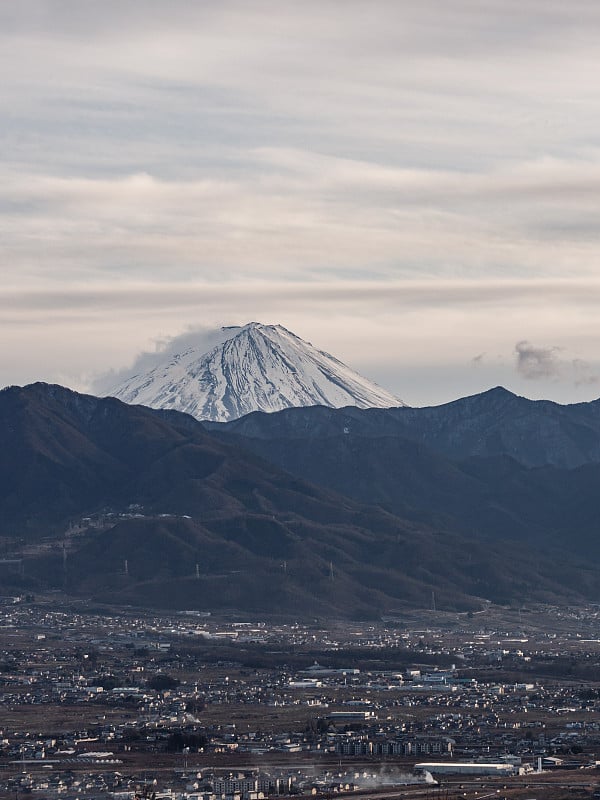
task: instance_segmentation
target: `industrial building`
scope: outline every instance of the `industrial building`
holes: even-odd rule
[[[443,775],[506,776],[521,774],[521,768],[512,764],[506,763],[464,762],[424,762],[415,764],[415,772],[420,773],[428,772],[432,774]]]

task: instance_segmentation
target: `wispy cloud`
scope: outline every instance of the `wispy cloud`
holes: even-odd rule
[[[516,343],[515,348],[517,363],[517,370],[522,376],[530,380],[536,380],[544,378],[555,378],[559,376],[561,372],[561,362],[557,354],[560,348],[555,347],[537,347],[525,340]]]
[[[200,353],[207,352],[231,336],[232,332],[221,327],[216,328],[200,327],[187,330],[179,335],[155,340],[153,351],[145,350],[136,354],[132,363],[120,369],[111,369],[105,372],[91,377],[89,387],[94,394],[104,395],[127,378],[137,374],[148,372],[159,363],[173,355],[182,354],[192,347]]]
[[[516,368],[520,375],[528,380],[541,380],[545,379],[556,380],[563,378],[577,386],[593,386],[599,382],[600,377],[588,362],[579,358],[573,358],[569,359],[563,356],[561,347],[555,346],[536,346],[524,339],[515,344]]]
[[[399,168],[296,151],[268,149],[245,154],[245,169],[238,174],[209,175],[197,180],[164,180],[144,172],[120,177],[71,177],[3,172],[0,187],[1,230],[6,261],[20,282],[29,275],[59,281],[93,278],[104,273],[180,278],[211,278],[217,270],[221,277],[281,280],[334,276],[343,278],[342,270],[360,270],[377,278],[462,275],[498,278],[516,269],[531,276],[561,275],[565,269],[594,276],[600,254],[600,243],[595,206],[600,187],[600,161],[586,164],[549,161],[518,165],[483,175]]]

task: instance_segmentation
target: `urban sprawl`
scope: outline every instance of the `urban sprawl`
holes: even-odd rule
[[[560,797],[591,797],[600,793],[600,613],[597,608],[483,608],[481,613],[400,612],[373,623],[297,623],[212,616],[200,611],[160,614],[131,609],[117,612],[61,599],[59,612],[55,597],[3,597],[0,609],[0,797],[163,798],[182,800],[255,800],[276,796],[352,793],[372,797]]]

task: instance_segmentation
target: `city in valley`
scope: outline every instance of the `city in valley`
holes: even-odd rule
[[[376,622],[295,622],[193,611],[163,613],[105,607],[52,595],[3,597],[1,609],[0,680],[0,798],[153,798],[251,800],[280,796],[442,797],[473,798],[591,797],[600,795],[600,612],[597,607],[490,606],[481,612],[400,612]]]

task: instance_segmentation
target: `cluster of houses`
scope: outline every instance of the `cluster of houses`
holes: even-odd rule
[[[223,756],[240,763],[272,754],[293,760],[379,763],[393,761],[410,773],[418,763],[423,774],[475,763],[475,772],[500,765],[495,774],[541,768],[546,770],[593,764],[600,749],[600,684],[593,682],[594,668],[600,665],[600,619],[593,617],[598,633],[578,634],[575,625],[591,626],[590,618],[560,617],[563,633],[526,634],[521,631],[403,628],[392,623],[322,627],[315,624],[223,621],[193,611],[165,616],[132,612],[111,616],[77,608],[59,611],[30,599],[0,604],[0,719],[17,718],[20,706],[41,706],[40,720],[50,708],[77,710],[82,724],[61,730],[5,724],[0,733],[0,791],[27,790],[28,774],[41,792],[79,796],[106,792],[133,799],[137,776],[124,777],[132,754],[183,754],[201,764],[202,759]],[[321,785],[355,788],[356,780],[327,773],[324,765],[320,779],[288,769],[281,774],[210,774],[201,768],[170,786],[155,786],[149,794],[212,800],[256,800],[279,793],[320,791]],[[270,727],[267,722],[272,711],[293,711],[288,728]],[[254,724],[234,725],[241,708]],[[592,677],[583,681],[572,678],[585,666]],[[216,711],[229,715],[232,723],[215,722]]]

